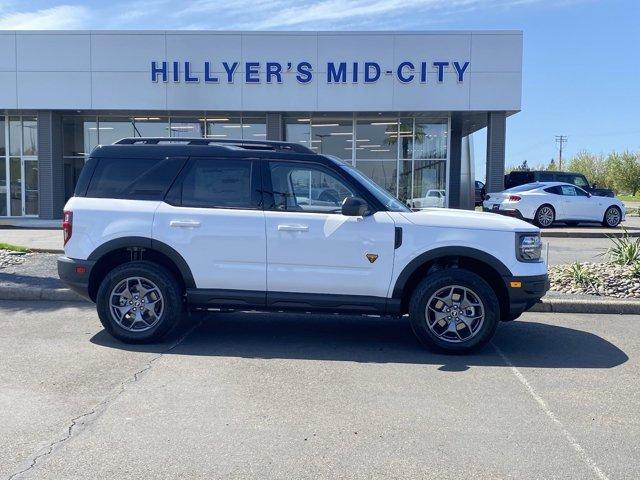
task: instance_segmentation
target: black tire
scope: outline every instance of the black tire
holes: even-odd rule
[[[481,349],[490,341],[494,334],[500,319],[500,309],[498,299],[493,289],[483,278],[468,270],[451,268],[447,270],[441,270],[430,274],[418,284],[411,297],[409,307],[410,322],[413,331],[423,345],[446,353],[469,353]],[[473,335],[460,341],[448,341],[437,335],[428,325],[427,312],[427,305],[433,295],[444,290],[449,286],[459,286],[469,289],[480,301],[484,310],[484,319]],[[458,318],[456,329],[463,322]]]
[[[613,228],[617,227],[620,223],[622,218],[622,213],[620,209],[616,206],[610,206],[605,212],[603,217],[602,224],[605,227],[609,228]],[[617,215],[611,215],[609,211],[617,213]]]
[[[541,228],[546,228],[551,226],[555,220],[555,209],[551,205],[547,204],[543,204],[538,208],[536,212],[533,220],[535,225]],[[548,222],[545,214],[549,211],[546,209],[550,209],[551,218],[551,222]]]
[[[163,267],[152,262],[142,261],[135,261],[118,266],[107,274],[100,285],[96,298],[97,310],[100,320],[105,329],[114,337],[124,342],[138,344],[159,342],[175,329],[179,324],[183,316],[183,304],[181,287],[176,279]],[[133,331],[125,328],[117,322],[112,313],[111,296],[114,289],[125,280],[132,277],[139,277],[155,284],[160,293],[162,301],[160,315],[156,315],[157,319],[150,328],[140,331]],[[154,293],[151,293],[154,299],[158,296]]]

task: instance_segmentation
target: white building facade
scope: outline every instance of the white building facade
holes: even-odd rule
[[[252,32],[106,31],[0,32],[0,216],[32,216],[46,219],[59,218],[86,158],[97,144],[109,144],[125,136],[194,137],[282,140],[299,142],[318,152],[335,155],[351,163],[403,201],[422,198],[435,189],[444,195],[444,206],[470,208],[473,201],[473,169],[466,136],[487,126],[487,189],[501,189],[503,180],[506,118],[521,109],[522,55],[522,33],[509,31],[451,32]]]

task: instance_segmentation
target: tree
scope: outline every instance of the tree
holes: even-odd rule
[[[616,189],[623,192],[632,194],[634,197],[640,189],[640,154],[626,151],[621,154],[614,152],[609,155],[607,159],[608,169],[608,177]]]
[[[586,151],[582,150],[572,157],[569,162],[567,167],[569,171],[584,174],[591,183],[595,183],[601,187],[611,187],[608,171],[608,158],[607,160],[601,155],[596,155]]]
[[[550,171],[557,171],[558,169],[554,159],[552,158],[550,161],[549,165],[547,166],[547,170]]]
[[[527,160],[525,159],[520,165],[514,168],[515,171],[530,171]]]

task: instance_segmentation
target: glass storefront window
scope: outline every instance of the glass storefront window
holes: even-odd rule
[[[167,117],[141,116],[143,117],[133,117],[134,125],[134,136],[139,137],[169,137],[169,121]]]
[[[0,160],[3,164],[6,153],[6,149],[5,128],[6,122],[4,116],[0,116],[0,155],[2,158]],[[4,177],[0,177],[0,181],[2,178]]]
[[[416,119],[415,126],[416,133],[415,134],[414,159],[447,159],[447,145],[448,141],[447,134],[448,123],[446,119],[440,120],[423,120]]]
[[[358,120],[356,123],[355,154],[356,159],[384,160],[395,159],[397,156],[397,144],[398,120],[391,118],[378,118],[371,120]],[[347,144],[351,147],[351,141]]]
[[[20,117],[9,117],[9,154],[12,156],[21,156],[21,126]]]
[[[446,206],[445,196],[446,188],[446,161],[440,160],[414,160],[414,180],[413,199],[426,199],[429,204],[424,206]],[[435,201],[434,197],[442,198],[442,200]],[[436,203],[432,205],[428,202]]]
[[[38,215],[39,209],[39,205],[38,198],[39,200],[38,181],[38,160],[25,160],[24,163],[25,185],[25,215]]]
[[[35,117],[26,117],[22,116],[22,155],[29,156],[33,156],[37,155],[37,121]]]
[[[353,122],[352,118],[329,118],[319,117],[311,119],[311,144],[318,153],[333,155],[350,162],[352,158]]]
[[[310,131],[311,133],[310,119],[303,117],[295,117],[289,118],[285,118],[285,137],[287,141],[299,143],[307,147],[314,148],[317,152],[318,146],[313,147],[311,146],[316,144],[310,144]]]
[[[10,184],[9,188],[10,200],[10,215],[14,216],[18,216],[22,215],[22,186],[21,163],[21,158],[17,157],[13,157],[9,159],[9,170]]]
[[[396,196],[397,170],[397,164],[396,160],[358,160],[356,164],[356,168],[376,183],[394,196]]]
[[[96,117],[72,116],[67,116],[63,118],[63,156],[67,157],[88,156],[93,149],[98,145],[98,134]]]
[[[98,126],[96,128],[98,132],[98,138],[99,144],[104,145],[112,144],[121,139],[134,136],[133,120],[126,117],[99,117],[98,122]],[[93,131],[90,126],[89,130]]]
[[[256,118],[252,117],[242,117],[242,140],[266,140],[266,117],[260,117]]]
[[[412,182],[412,160],[399,160],[399,170],[398,191],[397,198],[405,204],[411,198],[412,192],[411,188]]]
[[[202,138],[204,133],[205,118],[190,118],[172,117],[170,125],[170,137],[189,138],[198,137]]]
[[[3,156],[0,160],[0,216],[4,216],[8,215],[7,208],[7,182],[6,160]],[[2,136],[4,138],[4,130]]]
[[[242,125],[240,117],[230,117],[221,115],[221,116],[213,118],[207,118],[207,124],[206,137],[214,139],[237,139],[242,138]]]

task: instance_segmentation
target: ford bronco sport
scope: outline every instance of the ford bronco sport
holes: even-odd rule
[[[63,224],[65,255],[58,260],[59,277],[71,288],[95,302],[103,328],[122,341],[136,343],[157,341],[176,328],[186,309],[224,309],[322,312],[400,316],[408,313],[414,333],[426,345],[445,351],[464,352],[479,348],[491,339],[500,321],[513,320],[539,300],[548,288],[547,267],[542,259],[539,229],[519,220],[480,212],[429,208],[415,213],[351,166],[334,157],[320,155],[297,143],[198,139],[132,138],[94,149],[81,172],[75,192],[64,208]]]

